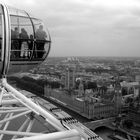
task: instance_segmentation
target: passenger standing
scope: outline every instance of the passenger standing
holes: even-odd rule
[[[13,51],[12,56],[13,57],[19,57],[19,41],[18,40],[19,36],[19,32],[17,27],[15,27],[13,32],[13,30],[11,30],[12,46],[12,53]]]
[[[47,36],[46,32],[43,30],[43,25],[41,25],[40,24],[39,29],[37,29],[36,33],[37,45],[37,49],[38,53],[37,53],[39,58],[42,58],[44,53],[44,48],[45,42],[44,41],[46,40]]]
[[[20,35],[18,36],[22,39],[24,40],[21,42],[21,51],[20,55],[21,57],[25,57],[25,58],[29,57],[29,50],[28,41],[29,37],[25,29],[23,28],[22,27]]]
[[[30,56],[33,55],[34,44],[33,43],[34,38],[32,34],[30,36],[30,40],[28,44],[29,44],[29,50]]]
[[[19,32],[17,27],[15,27],[14,32],[12,29],[11,33],[12,39],[16,39],[19,38]]]
[[[40,25],[38,30],[37,28],[36,35],[36,39],[42,40],[46,40],[47,36],[46,32],[43,30],[43,25],[41,25]]]

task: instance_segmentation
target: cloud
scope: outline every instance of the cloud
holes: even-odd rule
[[[81,3],[89,5],[92,7],[93,6],[101,6],[102,7],[114,9],[114,8],[117,9],[126,8],[130,8],[138,6],[140,6],[140,4],[138,0],[83,0],[79,0],[79,3],[81,1]]]
[[[29,6],[33,5],[32,6],[37,3],[36,2],[35,0],[26,0],[22,1],[22,3],[21,5],[21,1],[17,0],[0,0],[2,1],[6,4],[10,5],[11,6],[15,6],[13,5],[21,7]],[[17,8],[17,7],[16,6],[16,8]]]
[[[139,43],[140,25],[140,0],[58,0],[26,0],[22,1],[16,0],[3,0],[4,2],[17,8],[25,10],[39,18],[43,20],[48,27],[52,37],[52,44],[51,55],[55,56],[60,55],[58,56],[67,55],[100,55],[98,56],[105,55],[116,55],[125,56],[129,55],[133,56],[138,55],[140,42]]]

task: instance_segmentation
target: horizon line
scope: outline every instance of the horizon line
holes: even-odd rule
[[[105,57],[112,58],[110,57],[121,58],[140,58],[140,56],[48,56],[48,58],[51,57]]]

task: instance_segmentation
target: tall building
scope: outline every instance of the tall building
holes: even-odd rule
[[[115,89],[115,95],[114,100],[115,102],[116,112],[118,115],[121,111],[122,103],[122,97],[121,86],[119,82],[118,81],[115,85],[114,91]]]
[[[78,96],[80,97],[84,96],[84,86],[82,80],[80,79],[79,89],[78,92]]]
[[[67,68],[65,74],[65,88],[67,89],[71,89],[75,87],[75,70],[72,68]]]
[[[135,81],[140,83],[140,75],[136,74],[138,75],[135,75]]]

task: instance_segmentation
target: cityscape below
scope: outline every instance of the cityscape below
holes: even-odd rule
[[[118,0],[114,1],[110,0],[87,0],[78,0],[56,1],[42,0],[42,4],[37,0],[27,0],[20,2],[16,0],[2,0],[0,6],[0,78],[0,140],[6,140],[10,139],[19,140],[140,140],[140,67],[139,46],[140,42],[139,37],[139,25],[140,2],[137,0]]]
[[[33,69],[28,73],[21,73],[14,75],[9,76],[8,78],[10,82],[16,84],[16,86],[32,92],[40,96],[45,98],[54,104],[60,107],[75,118],[82,123],[91,130],[97,133],[105,140],[113,139],[116,140],[140,140],[140,119],[139,121],[140,113],[140,58],[122,57],[73,57],[50,57],[38,67]]]

